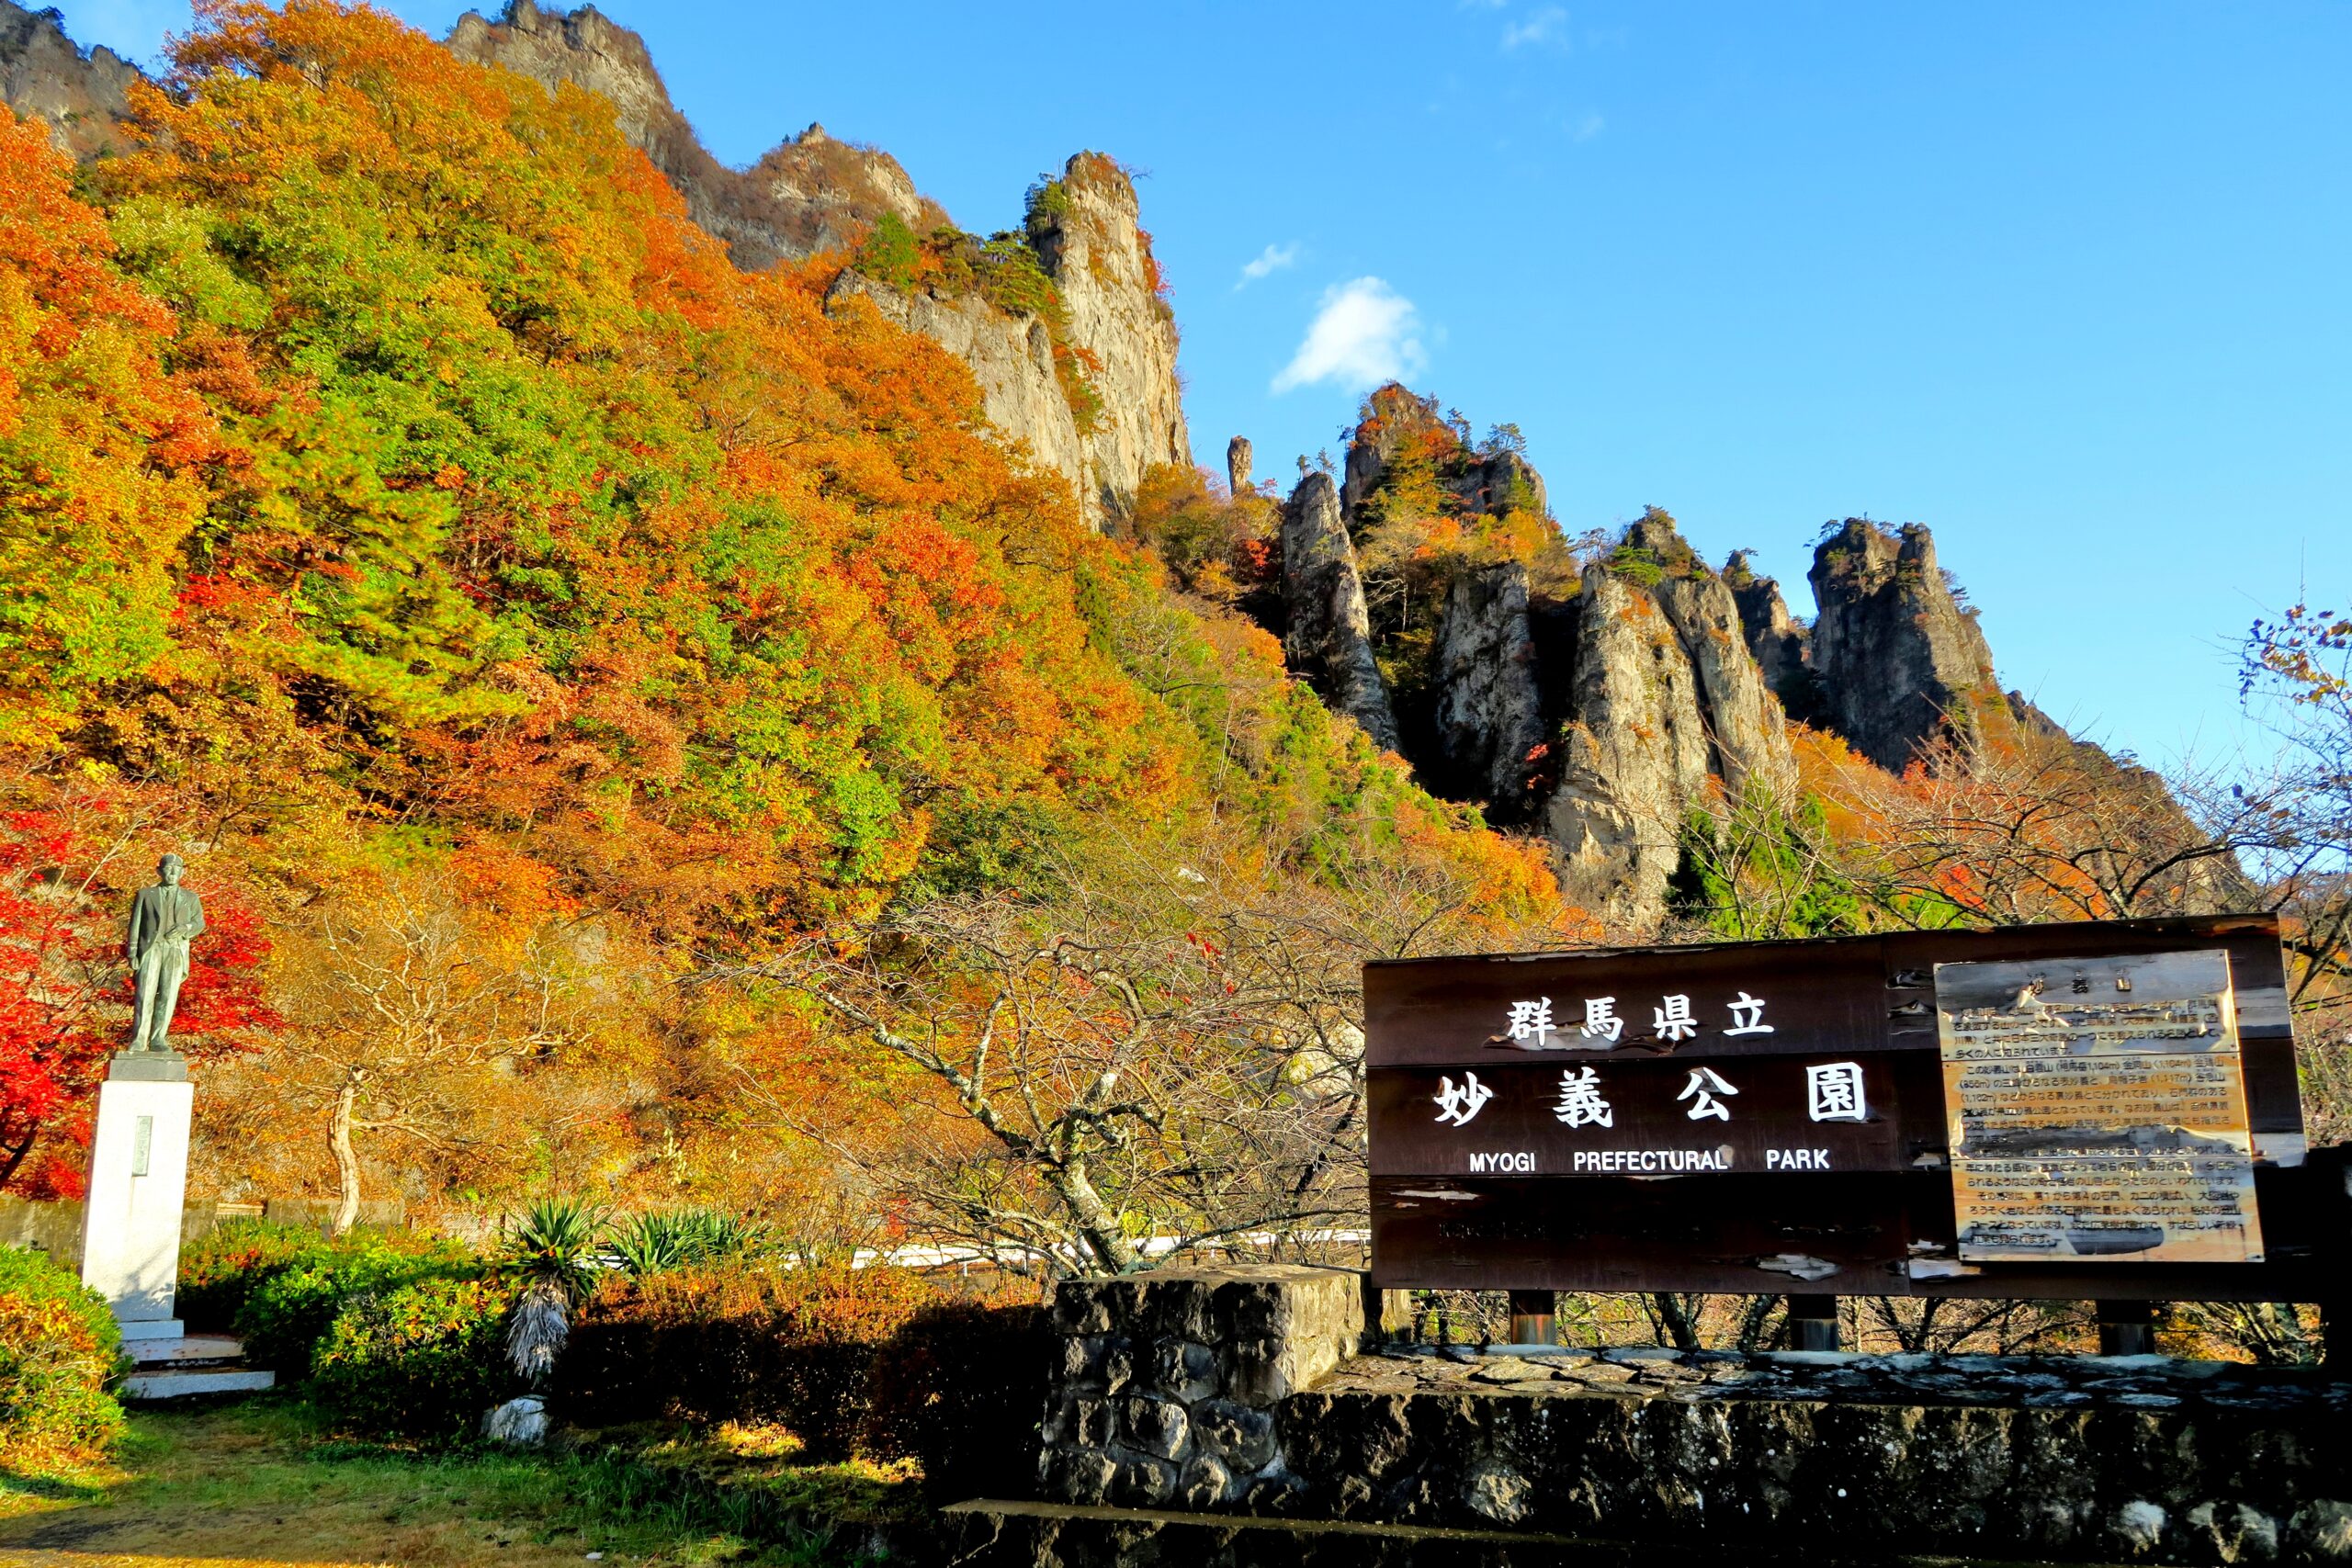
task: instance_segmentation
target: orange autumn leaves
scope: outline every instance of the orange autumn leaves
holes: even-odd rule
[[[51,509],[110,599],[81,608],[79,578],[60,583],[49,625],[17,626],[21,683],[64,648],[62,692],[167,710],[181,725],[98,725],[78,737],[107,760],[148,768],[205,745],[207,725],[245,733],[251,752],[363,773],[381,806],[469,833],[525,837],[596,897],[677,921],[858,909],[915,866],[938,806],[1002,798],[1153,802],[1174,786],[1173,737],[1092,642],[1076,604],[1074,567],[1091,551],[1063,484],[1017,472],[981,437],[976,392],[960,365],[858,306],[829,316],[815,276],[740,274],[592,98],[459,63],[425,38],[367,9],[214,6],[176,52],[172,94],[144,93],[145,146],[97,173],[105,214],[79,202],[36,128],[10,128],[8,329],[61,364],[44,385],[9,389],[10,436],[70,451],[11,466],[59,493]],[[179,325],[233,343],[259,381],[238,389],[170,345]],[[12,546],[36,551],[38,514],[11,496]],[[90,649],[90,626],[134,624],[141,633]],[[69,729],[74,705],[16,723]],[[217,438],[244,460],[198,468]],[[107,220],[135,240],[119,266]]]
[[[117,273],[104,220],[69,194],[70,166],[40,126],[22,122],[0,107],[0,570],[10,586],[0,616],[0,741],[42,743],[70,725],[101,682],[136,674],[163,652],[171,602],[173,565],[202,507],[195,470],[213,451],[215,426],[201,400],[164,366],[175,323],[166,308]]]
[[[141,91],[139,145],[85,175],[88,205],[34,130],[12,127],[4,163],[11,213],[5,318],[21,336],[70,318],[94,348],[17,398],[17,423],[64,455],[19,466],[64,478],[47,513],[10,500],[8,547],[58,561],[48,622],[17,616],[0,659],[26,693],[6,716],[15,739],[59,743],[99,766],[272,793],[552,867],[577,907],[639,919],[660,942],[728,945],[772,929],[868,913],[910,874],[988,875],[1039,814],[1166,816],[1204,801],[1218,733],[1123,669],[1112,622],[1160,590],[1148,558],[1086,534],[1063,478],[1020,469],[990,443],[966,368],[854,299],[828,307],[828,266],[740,273],[592,96],[468,64],[378,11],[303,1],[204,6],[164,88]],[[1538,863],[1430,809],[1427,830],[1488,868],[1514,900],[1541,892]],[[1320,726],[1298,739],[1351,778],[1340,737]]]

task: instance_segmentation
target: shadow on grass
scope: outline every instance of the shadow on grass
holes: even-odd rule
[[[23,1497],[66,1503],[88,1503],[104,1496],[111,1488],[104,1483],[86,1477],[22,1470],[14,1466],[0,1464],[0,1498]]]

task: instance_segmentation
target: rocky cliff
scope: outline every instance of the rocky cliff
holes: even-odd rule
[[[1390,383],[1374,390],[1367,400],[1366,413],[1352,432],[1346,450],[1342,502],[1352,526],[1360,526],[1360,514],[1400,462],[1423,461],[1435,466],[1437,483],[1465,510],[1492,515],[1517,508],[1542,514],[1549,504],[1542,478],[1523,456],[1512,449],[1481,450],[1473,447],[1466,426],[1440,413],[1434,399],[1418,396],[1399,383]]]
[[[1329,476],[1313,472],[1301,480],[1284,510],[1282,525],[1283,601],[1287,617],[1284,637],[1285,660],[1293,672],[1308,681],[1334,710],[1353,718],[1378,745],[1393,751],[1399,744],[1396,722],[1372,647],[1370,625],[1355,551],[1341,515],[1337,491]]]
[[[1931,535],[1924,525],[1905,525],[1895,535],[1869,521],[1849,519],[1818,547],[1809,577],[1818,610],[1810,638],[1810,661],[1835,726],[1861,753],[1892,771],[1905,768],[1921,748],[1946,735],[1965,742],[1980,734],[1985,723],[2007,717],[2007,705],[1996,682],[1990,649],[1974,616],[1961,606],[1939,568]]]
[[[1435,757],[1431,773],[1441,776],[1442,794],[1487,802],[1491,820],[1520,821],[1533,808],[1538,751],[1547,739],[1538,649],[1530,610],[1528,570],[1518,561],[1507,561],[1462,574],[1450,588],[1436,647]]]
[[[975,290],[843,273],[834,302],[863,297],[899,323],[930,336],[972,367],[990,424],[1069,480],[1084,515],[1095,525],[1124,512],[1152,466],[1193,464],[1176,368],[1178,335],[1130,178],[1107,156],[1082,152],[1033,196],[1025,234],[1006,237],[1030,246],[1052,299],[1048,310],[1020,310]],[[680,192],[696,223],[724,243],[747,270],[831,254],[850,262],[877,222],[893,218],[916,240],[979,248],[886,152],[842,141],[814,123],[741,171],[718,161],[674,104],[641,38],[588,6],[568,12],[514,0],[494,18],[469,12],[452,28],[447,45],[459,59],[505,68],[550,88],[578,87],[611,103],[617,126]],[[0,0],[0,102],[51,125],[60,143],[81,159],[115,150],[137,69],[106,50],[77,51],[54,11],[34,13]]]
[[[1808,677],[1808,628],[1793,617],[1776,580],[1754,573],[1747,551],[1734,551],[1722,574],[1732,592],[1739,613],[1743,633],[1767,686],[1787,705]]]
[[[1672,624],[1652,593],[1597,563],[1583,576],[1572,717],[1562,733],[1562,776],[1544,819],[1566,897],[1615,925],[1651,929],[1663,918],[1668,883],[1678,863],[1682,820],[1708,786],[1709,747],[1692,667]]]
[[[1099,152],[1081,152],[1069,159],[1060,178],[1046,185],[1031,206],[1027,233],[1062,299],[1069,345],[1083,357],[1101,406],[1086,442],[1089,479],[1106,512],[1116,513],[1136,491],[1147,470],[1158,465],[1193,466],[1177,373],[1178,332],[1148,238],[1139,225],[1139,205],[1130,176]]]
[[[852,271],[843,271],[827,295],[829,311],[853,298],[866,299],[894,322],[927,336],[967,365],[979,387],[988,418],[999,429],[1026,442],[1034,457],[1047,468],[1073,476],[1087,473],[1088,455],[1055,368],[1051,335],[1041,317],[1011,315],[974,295],[897,288]],[[1081,506],[1095,519],[1102,513],[1091,485],[1080,491]]]
[[[1713,570],[1656,509],[1586,556],[1579,574],[1560,574],[1565,540],[1496,562],[1480,552],[1526,549],[1523,527],[1498,519],[1541,504],[1543,480],[1510,445],[1470,446],[1465,423],[1401,386],[1374,392],[1348,442],[1344,484],[1312,474],[1294,495],[1283,532],[1292,666],[1385,744],[1398,748],[1434,793],[1480,805],[1497,824],[1532,823],[1550,840],[1566,896],[1614,925],[1640,931],[1661,920],[1691,813],[1754,794],[1788,808],[1799,785],[1791,717],[1838,732],[1879,766],[1978,767],[1995,739],[2042,746],[1997,766],[2072,770],[2132,818],[2129,836],[2193,846],[2200,835],[2155,775],[2077,740],[2018,694],[2000,691],[1986,641],[1923,526],[1844,522],[1819,543],[1810,576],[1820,615],[1809,627],[1740,552]],[[2245,891],[2227,863],[2196,860],[2154,901],[2182,909],[2222,908]],[[1425,607],[1434,570],[1442,611],[1407,609],[1417,591]],[[1246,444],[1236,443],[1236,483],[1247,479]],[[1399,547],[1396,530],[1438,513]]]
[[[1176,376],[1177,334],[1129,177],[1107,156],[1081,152],[1033,198],[1024,236],[1059,301],[1052,316],[1008,307],[969,290],[845,273],[833,299],[865,298],[896,321],[930,336],[972,367],[990,423],[1068,479],[1091,523],[1121,513],[1153,465],[1193,463]],[[947,212],[918,191],[904,168],[886,152],[833,139],[816,124],[766,153],[748,170],[730,170],[710,154],[672,101],[641,39],[587,6],[567,14],[513,0],[495,21],[469,12],[452,30],[448,46],[462,58],[503,66],[550,86],[569,82],[612,101],[620,129],[680,190],[698,225],[726,242],[738,264],[751,269],[831,252],[848,259],[879,220],[894,217],[919,241],[956,231]]]
[[[619,129],[679,190],[699,227],[727,242],[738,265],[753,269],[853,244],[884,211],[894,213],[920,234],[948,222],[944,210],[919,194],[904,169],[888,153],[839,141],[817,125],[775,147],[749,170],[731,170],[709,153],[672,100],[641,38],[588,6],[571,12],[542,10],[530,0],[513,0],[495,20],[468,12],[453,28],[447,44],[460,59],[504,67],[549,86],[571,83],[612,103]]]
[[[0,0],[0,101],[21,117],[44,122],[56,144],[79,160],[96,157],[120,149],[119,123],[129,117],[128,90],[141,77],[137,68],[105,47],[82,51],[65,34],[58,10],[28,11],[7,0]]]

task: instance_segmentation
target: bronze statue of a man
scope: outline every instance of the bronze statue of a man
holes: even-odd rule
[[[180,856],[166,853],[157,863],[158,883],[141,889],[134,898],[126,951],[136,979],[137,998],[130,1050],[170,1051],[169,1032],[180,989],[189,971],[189,942],[205,929],[201,902],[192,891],[179,886],[184,865]]]

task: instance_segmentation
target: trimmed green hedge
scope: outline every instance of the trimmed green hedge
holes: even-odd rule
[[[119,1328],[105,1300],[39,1250],[0,1247],[0,1465],[32,1473],[81,1465],[104,1457],[122,1432],[123,1415],[111,1391],[123,1368]]]
[[[357,1233],[332,1242],[307,1228],[241,1220],[219,1227],[184,1252],[180,1275],[179,1310],[191,1327],[231,1330],[243,1342],[248,1361],[294,1382],[310,1376],[316,1349],[345,1306],[353,1301],[428,1280],[477,1278],[484,1269],[481,1260],[455,1241],[402,1233]]]
[[[311,1395],[321,1407],[351,1426],[426,1440],[464,1441],[474,1435],[484,1414],[509,1396],[516,1382],[502,1358],[508,1299],[505,1291],[484,1280],[436,1278],[357,1297],[341,1308],[317,1347],[311,1364]]]
[[[227,1333],[233,1330],[240,1312],[254,1292],[271,1278],[293,1267],[321,1263],[333,1253],[333,1246],[316,1230],[252,1219],[229,1220],[182,1245],[175,1300],[177,1313],[191,1332]]]

